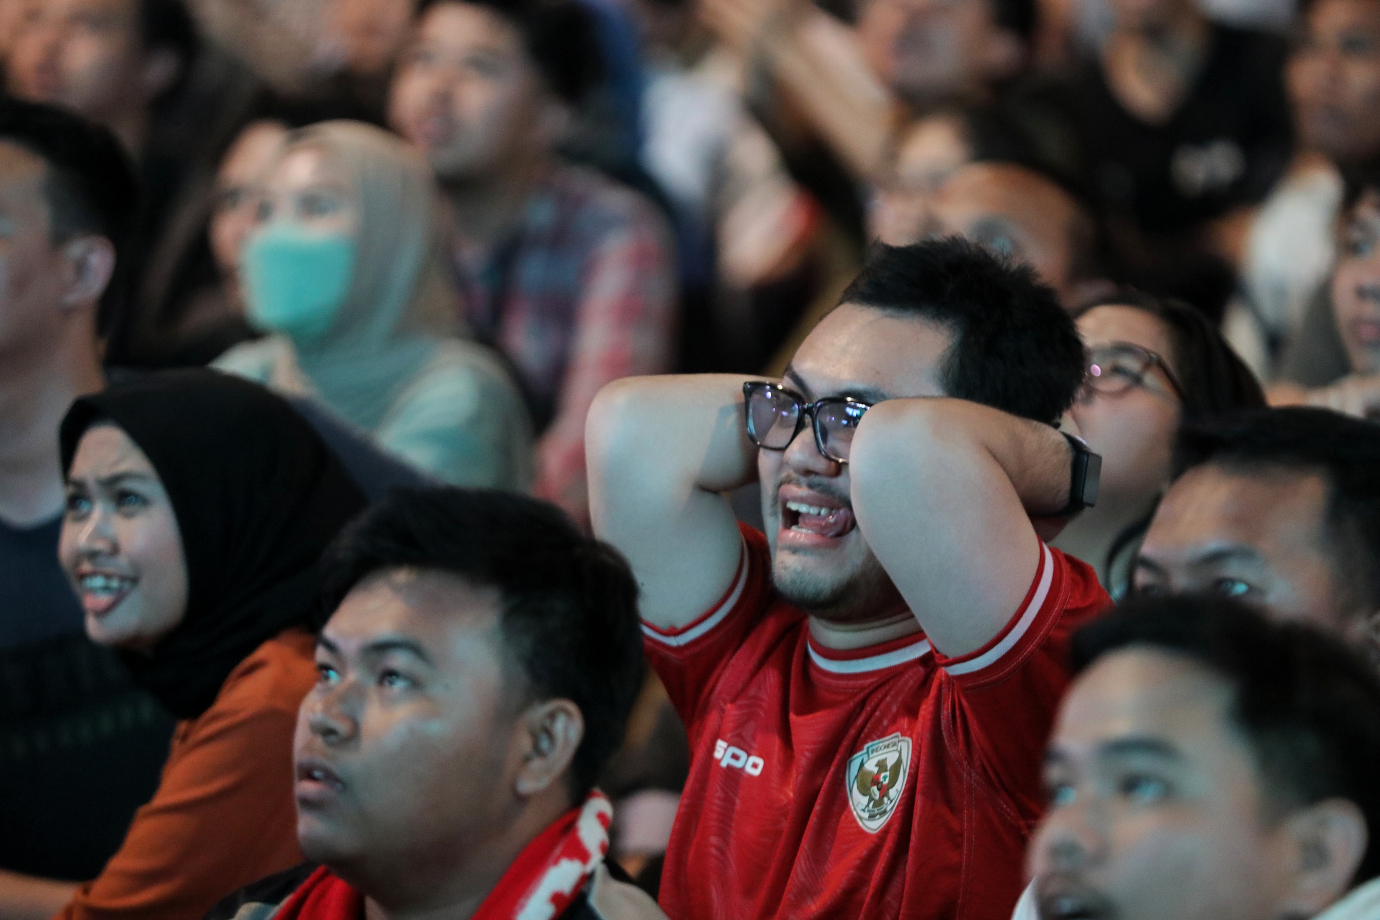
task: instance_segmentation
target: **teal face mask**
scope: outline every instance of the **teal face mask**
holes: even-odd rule
[[[264,329],[285,334],[295,341],[308,343],[319,339],[329,331],[346,299],[354,272],[357,250],[355,240],[349,235],[311,233],[287,224],[275,224],[252,236],[244,248],[242,270],[245,278],[248,317],[252,323]]]

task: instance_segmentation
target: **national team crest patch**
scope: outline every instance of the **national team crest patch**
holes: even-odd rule
[[[889,819],[897,807],[908,776],[911,756],[911,740],[897,733],[887,738],[869,743],[862,751],[849,759],[845,775],[850,803],[855,816],[863,828],[871,833],[877,832]]]

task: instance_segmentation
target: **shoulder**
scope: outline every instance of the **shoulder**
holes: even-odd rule
[[[211,708],[198,722],[213,714],[222,715],[274,712],[286,712],[294,719],[302,698],[316,681],[314,653],[315,636],[303,628],[293,627],[264,642],[231,672]]]
[[[559,215],[584,232],[602,231],[608,233],[631,230],[668,235],[669,229],[665,219],[655,205],[644,195],[589,168],[570,165],[561,165],[552,170],[545,188],[554,198]]]
[[[268,920],[288,898],[310,878],[318,868],[312,864],[304,864],[266,878],[248,886],[224,898],[206,915],[205,920]]]
[[[479,344],[459,339],[447,339],[439,343],[432,357],[413,379],[399,398],[399,404],[422,403],[440,400],[449,404],[462,415],[470,414],[486,403],[496,400],[502,405],[521,404],[521,396],[511,375],[493,352]]]

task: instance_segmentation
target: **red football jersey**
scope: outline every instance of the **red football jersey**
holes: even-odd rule
[[[673,920],[791,918],[1007,920],[1022,890],[1025,843],[1044,807],[1041,780],[1044,746],[1068,678],[1067,649],[1070,633],[1110,603],[1089,566],[1046,547],[1028,596],[1005,629],[988,646],[962,658],[945,658],[920,634],[847,654],[822,648],[811,641],[806,615],[775,594],[767,542],[763,534],[744,527],[746,550],[733,586],[719,606],[685,628],[669,633],[644,624],[646,650],[688,728],[693,761],[667,854],[660,903]]]

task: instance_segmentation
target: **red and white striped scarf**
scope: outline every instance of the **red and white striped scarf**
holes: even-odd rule
[[[553,920],[561,915],[581,892],[607,852],[612,808],[607,798],[596,790],[589,795],[583,805],[566,813],[526,847],[501,878],[473,916],[472,920]],[[364,896],[323,866],[310,876],[281,906],[274,920],[362,920],[364,916]]]

